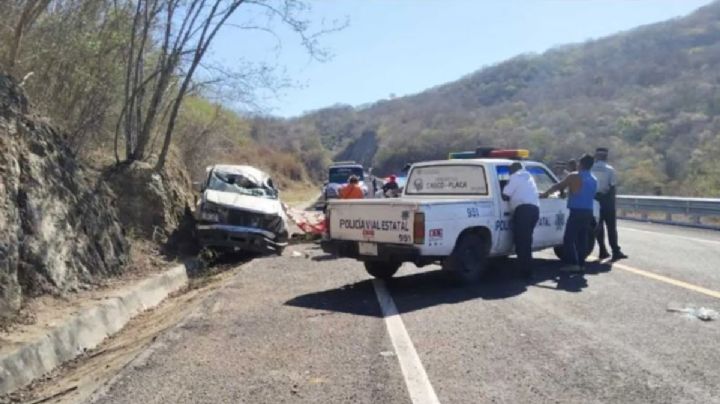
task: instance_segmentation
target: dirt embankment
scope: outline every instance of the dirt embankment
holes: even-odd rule
[[[21,307],[24,297],[50,293],[61,293],[75,290],[99,277],[119,273],[128,260],[129,246],[117,214],[116,199],[112,190],[75,160],[62,135],[46,122],[30,114],[29,103],[13,78],[0,73],[0,317],[10,317]]]
[[[133,236],[158,242],[165,243],[181,224],[184,215],[188,213],[193,203],[192,184],[187,170],[178,163],[175,157],[170,156],[165,166],[159,173],[152,164],[145,162],[136,162],[110,167],[104,174],[106,181],[113,189],[117,196],[118,213],[120,220],[127,228],[132,230]]]

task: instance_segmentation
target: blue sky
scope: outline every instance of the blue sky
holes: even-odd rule
[[[210,57],[228,66],[237,66],[241,60],[274,66],[296,84],[275,94],[260,92],[260,103],[267,113],[287,117],[338,103],[360,105],[388,98],[391,94],[400,96],[419,92],[431,87],[454,80],[479,69],[522,53],[540,53],[552,47],[597,38],[642,25],[686,15],[711,0],[309,0],[310,10],[304,14],[315,30],[325,22],[349,20],[349,27],[321,38],[321,44],[335,55],[324,64],[310,59],[300,43],[298,36],[280,26],[275,26],[276,37],[260,31],[243,31],[230,27],[220,30]],[[241,8],[231,21],[238,25],[250,20],[258,21],[258,15]]]

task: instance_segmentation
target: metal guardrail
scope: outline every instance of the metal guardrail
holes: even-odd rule
[[[705,228],[720,229],[720,199],[708,198],[697,198],[650,196],[618,195],[616,203],[619,218],[652,222],[682,225]]]

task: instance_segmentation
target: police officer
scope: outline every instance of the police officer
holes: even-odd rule
[[[511,174],[508,183],[503,189],[503,194],[509,198],[510,205],[513,211],[512,228],[516,252],[520,269],[527,278],[532,278],[532,246],[534,229],[539,219],[539,197],[536,184],[531,174],[523,168],[522,164],[514,161],[509,168]]]
[[[596,161],[592,170],[593,175],[597,178],[598,184],[596,199],[600,205],[600,223],[596,236],[600,251],[599,258],[604,259],[610,257],[605,245],[605,227],[607,227],[608,240],[612,251],[612,260],[615,261],[629,257],[622,252],[618,242],[616,212],[616,173],[614,168],[607,163],[608,153],[608,149],[602,147],[596,149],[595,157]]]
[[[569,188],[570,192],[568,197],[567,206],[570,212],[566,225],[563,241],[564,261],[566,265],[560,270],[574,272],[584,272],[585,259],[588,252],[588,233],[591,228],[593,217],[593,203],[597,188],[597,181],[591,172],[594,162],[594,158],[586,153],[579,161],[579,171],[570,174],[560,182],[554,185],[539,196],[546,199],[552,193]]]

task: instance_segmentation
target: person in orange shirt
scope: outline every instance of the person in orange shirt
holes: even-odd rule
[[[363,191],[359,185],[359,181],[358,177],[353,175],[348,179],[348,184],[341,188],[339,192],[340,199],[363,199],[364,195]]]

